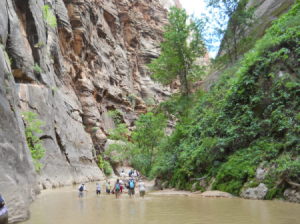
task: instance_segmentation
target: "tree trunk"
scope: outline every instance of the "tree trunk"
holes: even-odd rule
[[[180,80],[181,87],[181,91],[183,95],[189,95],[190,91],[189,92],[189,87],[187,77],[187,73],[185,71],[181,71],[179,76]]]

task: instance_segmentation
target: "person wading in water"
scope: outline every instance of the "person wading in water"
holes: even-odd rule
[[[84,193],[82,192],[86,191],[87,193],[87,190],[85,184],[81,184],[79,188],[78,189],[79,193],[79,197],[83,197],[83,195]]]
[[[135,182],[133,178],[131,178],[128,183],[128,193],[130,197],[135,194]]]
[[[100,195],[101,193],[101,187],[99,183],[97,183],[96,186],[96,195]]]
[[[116,198],[119,198],[121,189],[121,185],[119,180],[118,178],[116,182],[113,190],[115,194]]]
[[[144,197],[145,193],[145,183],[140,179],[138,184],[139,188],[140,197]]]
[[[5,205],[5,203],[4,199],[1,195],[0,193],[0,224],[8,224],[8,211]]]
[[[111,188],[110,183],[107,179],[106,184],[106,193],[109,194],[111,193]]]

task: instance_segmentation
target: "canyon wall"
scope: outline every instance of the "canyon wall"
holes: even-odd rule
[[[270,27],[273,21],[277,19],[281,15],[289,10],[292,5],[297,1],[293,0],[249,0],[247,7],[253,7],[255,8],[253,16],[254,16],[254,23],[247,32],[247,36],[249,36],[255,41],[259,39],[264,35],[266,30]],[[222,73],[224,68],[218,70],[221,71],[215,71],[207,77],[202,86],[204,90],[208,91],[213,84],[217,81]],[[218,53],[218,56],[225,54],[225,50],[221,43],[221,46]],[[239,55],[239,57],[241,56],[243,55]],[[244,44],[247,45],[247,43]]]
[[[145,112],[147,104],[159,102],[171,94],[170,90],[155,83],[150,79],[146,66],[151,60],[159,55],[159,45],[162,39],[163,26],[167,23],[167,2],[162,3],[158,0],[89,0],[9,0],[0,2],[0,32],[1,36],[0,63],[1,68],[0,113],[0,149],[1,166],[0,183],[0,193],[4,195],[8,204],[11,223],[28,217],[28,205],[39,189],[62,186],[82,182],[103,179],[104,175],[96,164],[96,156],[103,151],[109,130],[115,127],[114,121],[110,115],[110,111],[118,110],[123,120],[130,128],[139,114]],[[39,134],[47,153],[42,159],[43,169],[36,175],[24,133],[24,125],[21,113],[32,110],[45,123],[42,127],[43,133]]]

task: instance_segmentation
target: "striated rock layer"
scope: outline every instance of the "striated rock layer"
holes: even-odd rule
[[[124,122],[130,127],[138,114],[146,111],[146,102],[157,103],[170,94],[169,89],[163,88],[151,80],[145,65],[159,55],[159,44],[162,39],[162,29],[167,21],[166,10],[159,0],[88,0],[9,0],[0,2],[0,83],[1,87],[0,92],[0,155],[1,161],[0,190],[8,202],[11,221],[18,221],[27,217],[28,205],[36,193],[37,186],[44,188],[54,187],[91,180],[104,179],[103,175],[96,163],[96,155],[102,152],[106,141],[108,131],[115,126],[113,119],[109,116],[109,111],[118,110]],[[34,170],[24,134],[24,125],[20,114],[24,111],[32,111],[38,114],[39,119],[45,122],[43,132],[40,136],[46,149],[46,155],[42,160],[43,168],[37,176]],[[56,26],[54,17],[58,20]]]

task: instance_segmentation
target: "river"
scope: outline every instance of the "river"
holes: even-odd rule
[[[136,223],[143,224],[300,224],[300,205],[296,204],[277,201],[265,201],[221,198],[205,198],[195,195],[186,196],[180,195],[148,195],[144,198],[139,198],[137,194],[134,198],[130,198],[124,193],[120,199],[115,199],[114,195],[108,195],[102,194],[97,197],[94,191],[96,185],[92,184],[88,184],[88,193],[82,198],[78,198],[77,191],[77,187],[66,187],[58,189],[44,191],[31,206],[31,219],[22,224],[125,224],[132,224]]]

